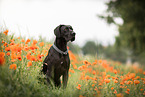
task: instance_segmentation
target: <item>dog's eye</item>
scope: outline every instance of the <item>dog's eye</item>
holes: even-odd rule
[[[66,28],[63,30],[66,32],[69,30]]]
[[[70,27],[71,30],[74,30],[72,29],[74,28]]]

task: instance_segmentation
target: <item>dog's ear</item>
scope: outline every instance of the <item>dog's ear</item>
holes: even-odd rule
[[[59,38],[60,36],[61,38],[61,27],[65,25],[60,25],[58,26],[54,29],[54,32],[55,36]]]

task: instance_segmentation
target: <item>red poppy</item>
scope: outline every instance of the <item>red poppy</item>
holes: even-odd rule
[[[0,66],[2,66],[5,62],[5,57],[4,59],[5,53],[4,52],[0,52]]]
[[[40,42],[39,44],[40,46],[44,46],[44,42]]]
[[[16,64],[11,64],[9,68],[15,70],[16,70],[17,66]]]
[[[27,64],[27,68],[28,67],[32,66],[32,62],[30,60]]]
[[[7,30],[6,29],[3,33],[6,35],[7,35],[9,31]]]

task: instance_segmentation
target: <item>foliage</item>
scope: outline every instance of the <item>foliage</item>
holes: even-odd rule
[[[144,44],[145,38],[145,28],[144,30],[145,24],[145,1],[143,0],[110,0],[107,4],[108,8],[106,12],[107,13],[107,17],[106,15],[100,16],[102,18],[106,19],[106,20],[109,24],[112,23],[116,24],[119,28],[119,36],[116,37],[116,46],[117,44],[119,48],[125,48],[129,51],[131,52],[131,56],[134,61],[138,61],[142,63],[145,62],[145,61],[143,61],[142,57],[145,56],[144,52],[145,46],[145,42]],[[117,18],[121,18],[123,20],[123,24],[122,25],[118,24],[117,23],[115,20]]]
[[[114,60],[115,61],[119,61],[123,63],[126,63],[127,59],[127,54],[126,50],[122,48],[120,49],[121,48],[116,48],[116,46],[114,45],[108,45],[104,50],[104,57],[108,59]]]
[[[89,55],[87,54],[94,56],[96,56],[97,53],[97,57],[99,57],[109,59],[116,61],[119,61],[125,63],[127,59],[127,54],[126,50],[122,48],[120,49],[121,48],[116,48],[116,46],[114,45],[103,46],[101,43],[97,43],[97,44],[93,41],[87,41],[85,45],[82,47],[82,52],[83,50],[84,55]]]
[[[83,47],[82,48],[83,54],[85,55],[89,54],[95,56],[97,53],[97,55],[101,55],[103,52],[104,47],[99,43],[97,44],[93,41],[87,41]]]
[[[86,43],[82,48],[82,50],[85,56],[86,54],[95,55],[97,52],[97,48],[95,42],[91,41],[87,41]]]
[[[81,48],[76,44],[74,44],[70,42],[68,43],[69,51],[70,49],[73,53],[78,54],[81,52]]]

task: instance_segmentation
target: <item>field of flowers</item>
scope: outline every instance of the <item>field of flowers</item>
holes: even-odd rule
[[[71,62],[71,66],[69,72],[69,78],[68,85],[66,89],[59,88],[49,88],[45,83],[44,85],[45,79],[43,81],[44,75],[40,74],[40,70],[42,69],[42,62],[47,54],[49,49],[52,44],[41,40],[25,39],[22,37],[14,37],[14,35],[8,35],[9,31],[5,30],[0,32],[0,97],[32,97],[30,96],[39,97],[145,97],[145,70],[143,66],[136,66],[132,65],[128,67],[124,64],[117,62],[109,61],[104,59],[88,58],[81,56],[76,55],[69,51]]]

